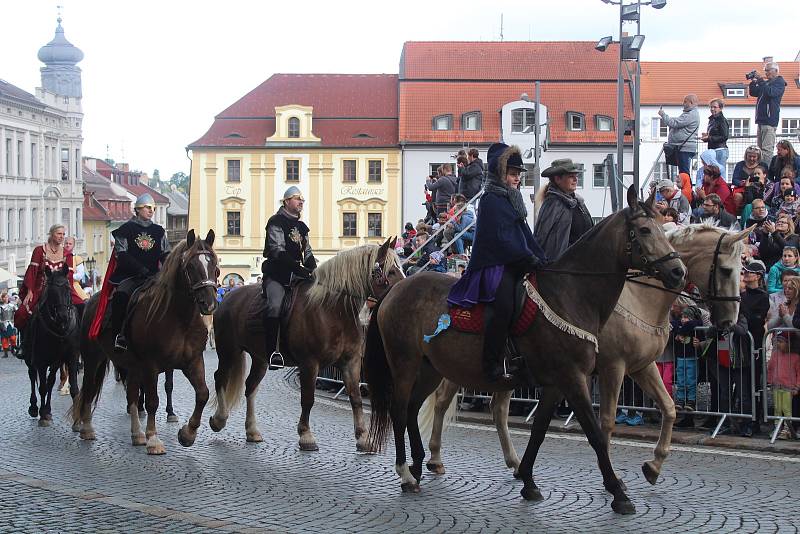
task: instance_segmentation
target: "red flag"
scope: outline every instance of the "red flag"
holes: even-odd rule
[[[89,340],[95,340],[99,335],[103,320],[108,304],[113,287],[109,280],[115,269],[116,265],[116,254],[113,253],[109,262],[103,283],[96,311],[89,330]]]

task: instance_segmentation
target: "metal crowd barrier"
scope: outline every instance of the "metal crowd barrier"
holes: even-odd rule
[[[770,439],[771,444],[776,440],[782,427],[786,424],[791,425],[796,422],[800,422],[800,414],[793,411],[793,404],[798,405],[798,395],[791,393],[800,389],[800,330],[792,328],[776,328],[768,331],[764,344],[763,353],[765,357],[761,357],[761,385],[765,400],[762,404],[764,422],[775,422]],[[777,337],[784,338],[785,346],[782,346]],[[776,413],[781,402],[782,413]]]

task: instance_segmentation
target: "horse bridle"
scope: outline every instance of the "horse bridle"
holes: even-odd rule
[[[741,302],[741,298],[739,295],[733,296],[723,296],[718,294],[716,285],[717,279],[718,260],[720,255],[722,242],[724,238],[727,234],[723,233],[720,236],[716,244],[711,266],[709,274],[708,285],[706,293],[703,297],[703,300],[709,302]]]
[[[214,251],[204,250],[197,250],[191,253],[187,252],[182,258],[181,267],[184,274],[190,295],[195,299],[195,292],[206,287],[213,287],[215,290],[217,286],[216,277],[219,275],[218,268],[215,274],[215,279],[207,278],[194,283],[190,277],[187,269],[189,262],[196,257],[205,256],[209,261],[209,265],[215,257]]]
[[[390,283],[386,274],[379,262],[375,262],[373,269],[371,271],[369,289],[370,293],[366,300],[373,302],[378,302],[381,297],[375,295],[374,286],[380,286],[384,288],[388,287]],[[385,296],[385,291],[383,293]]]
[[[677,251],[673,251],[655,260],[648,260],[634,228],[632,222],[639,218],[650,218],[644,209],[642,209],[631,215],[626,214],[626,224],[627,232],[626,253],[628,257],[630,265],[634,265],[635,253],[642,265],[640,270],[648,276],[657,277],[659,273],[659,266],[668,261],[675,259],[680,259],[680,255]]]
[[[48,332],[55,337],[60,338],[67,338],[73,333],[77,326],[77,322],[76,318],[77,310],[70,300],[70,304],[59,304],[49,305],[47,299],[46,286],[42,298],[37,307],[40,313],[40,322]],[[70,317],[68,321],[72,325],[70,329],[65,329],[64,332],[56,332],[49,324],[58,324],[59,322],[53,315],[49,313],[50,308],[66,308]],[[70,288],[68,281],[65,287]]]

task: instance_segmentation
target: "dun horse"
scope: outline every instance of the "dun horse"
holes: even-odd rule
[[[74,398],[78,391],[77,369],[78,359],[78,332],[80,319],[71,299],[71,283],[68,266],[64,264],[63,269],[52,271],[45,265],[45,286],[40,300],[31,318],[26,334],[30,339],[24,355],[31,384],[30,406],[28,412],[31,417],[40,417],[39,426],[49,426],[52,420],[51,405],[51,396],[57,372],[63,365],[67,365],[71,396]],[[41,405],[37,407],[37,384]]]
[[[540,408],[547,414],[565,394],[597,456],[605,487],[613,496],[612,508],[618,513],[633,513],[634,509],[614,471],[608,455],[608,447],[593,412],[587,382],[596,361],[596,337],[616,305],[629,269],[641,269],[661,280],[668,287],[677,287],[684,282],[685,269],[667,240],[652,208],[652,198],[645,204],[638,201],[633,186],[627,192],[628,207],[601,222],[548,268],[537,273],[540,310],[528,332],[514,338],[516,346],[538,384],[550,386]],[[385,443],[391,418],[396,449],[395,467],[404,491],[418,492],[425,454],[417,420],[420,405],[445,376],[456,383],[482,390],[497,391],[515,387],[512,380],[487,384],[480,369],[482,340],[478,336],[447,330],[426,343],[422,339],[436,327],[439,317],[447,312],[446,297],[454,281],[450,276],[423,272],[397,284],[373,313],[367,336],[365,363],[373,410],[370,428],[370,440],[375,447]],[[542,424],[546,418],[536,418],[520,470],[524,485],[522,496],[529,500],[541,500],[542,496],[533,480],[532,468],[546,429]],[[406,464],[405,435],[408,429],[413,465]]]
[[[363,346],[363,328],[358,315],[368,298],[378,299],[396,282],[404,276],[394,249],[393,240],[389,240],[381,246],[365,245],[341,252],[317,268],[311,281],[301,283],[290,314],[282,327],[280,348],[285,364],[298,366],[301,386],[301,416],[298,425],[299,445],[302,450],[317,450],[318,446],[309,424],[309,417],[314,401],[315,383],[320,369],[334,363],[342,370],[344,383],[351,402],[358,451],[368,451],[359,384]],[[263,442],[255,417],[255,401],[257,389],[269,366],[272,350],[266,350],[260,316],[264,306],[260,286],[245,286],[227,295],[214,315],[214,326],[219,364],[215,377],[217,410],[208,423],[215,433],[224,428],[231,409],[240,400],[243,388],[247,407],[245,423],[246,439],[250,442]],[[252,366],[245,382],[245,351],[251,355]]]
[[[127,320],[130,334],[130,350],[120,354],[113,351],[113,336],[107,323],[96,340],[90,340],[88,334],[90,321],[84,321],[81,339],[81,350],[85,365],[83,386],[73,405],[72,414],[74,424],[82,423],[81,439],[95,440],[95,431],[92,425],[93,407],[99,397],[108,366],[108,359],[128,372],[126,387],[127,399],[131,421],[131,438],[134,446],[146,445],[148,454],[164,454],[165,449],[156,432],[155,419],[159,401],[157,390],[158,374],[171,369],[180,369],[188,379],[195,391],[195,408],[187,423],[179,430],[178,439],[183,446],[191,446],[194,442],[209,393],[206,385],[203,353],[207,338],[207,330],[201,315],[212,314],[216,306],[217,257],[213,250],[214,232],[210,231],[204,240],[196,238],[194,230],[190,230],[185,241],[178,244],[168,256],[154,283],[140,292],[140,297]],[[140,386],[144,387],[146,408],[148,414],[146,432],[141,431],[137,407]],[[87,317],[93,317],[99,300],[95,294],[86,306]]]
[[[623,290],[618,303],[600,335],[596,371],[599,377],[601,426],[608,440],[613,432],[619,391],[625,374],[631,375],[650,398],[654,399],[662,414],[661,432],[654,453],[654,459],[644,463],[641,469],[651,484],[655,483],[669,451],[673,424],[675,420],[675,406],[660,377],[655,361],[663,352],[669,336],[668,314],[676,294],[628,281]],[[721,330],[727,330],[737,321],[742,243],[753,228],[736,233],[706,223],[676,229],[666,235],[687,266],[687,280],[697,286],[704,301],[710,305],[714,324]],[[435,394],[435,410],[430,443],[431,457],[426,466],[435,473],[445,473],[440,452],[444,416],[458,388],[457,384],[444,379]],[[508,429],[508,409],[512,390],[493,393],[491,405],[506,464],[517,472],[520,461],[513,447]],[[537,407],[537,417],[545,415]]]

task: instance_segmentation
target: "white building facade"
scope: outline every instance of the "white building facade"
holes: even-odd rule
[[[35,96],[7,82],[0,80],[0,266],[22,278],[34,246],[46,241],[48,228],[55,223],[65,224],[68,234],[77,237],[76,250],[83,251],[82,216],[83,195],[82,188],[81,157],[83,112],[80,68],[75,65],[83,58],[83,53],[67,41],[59,18],[53,41],[40,49],[38,57],[46,65],[41,69],[42,87],[36,88]]]

